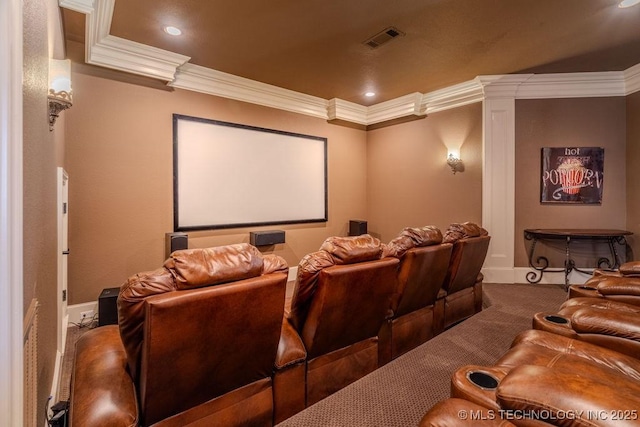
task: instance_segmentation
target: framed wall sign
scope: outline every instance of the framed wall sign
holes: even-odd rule
[[[541,203],[602,204],[604,167],[604,149],[599,147],[543,147],[542,152],[541,195]]]

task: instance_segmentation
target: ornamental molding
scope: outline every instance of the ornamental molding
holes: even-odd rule
[[[516,99],[535,99],[624,96],[640,91],[640,63],[624,71],[595,73],[523,74],[479,76],[472,80],[427,93],[413,93],[373,105],[367,106],[336,98],[329,100],[248,79],[189,63],[190,57],[110,35],[109,31],[116,0],[59,0],[59,6],[86,14],[85,59],[87,63],[165,81],[170,86],[315,117],[330,121],[343,121],[366,126],[404,118],[423,117],[429,114],[489,99],[509,98]]]

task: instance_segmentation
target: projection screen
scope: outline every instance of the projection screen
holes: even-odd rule
[[[317,222],[327,222],[327,138],[319,137],[173,114],[174,179],[174,231],[182,231],[278,224]]]

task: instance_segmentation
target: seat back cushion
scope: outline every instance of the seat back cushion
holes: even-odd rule
[[[384,319],[388,316],[391,299],[396,286],[398,258],[385,258],[384,259],[345,265],[337,265],[323,269],[319,274],[315,293],[311,301],[305,323],[301,332],[301,336],[307,349],[309,359],[377,335]]]
[[[398,277],[398,289],[393,306],[394,316],[397,317],[428,306],[434,304],[445,279],[447,272],[452,250],[452,244],[447,243],[438,245],[412,248],[405,253],[400,262]]]
[[[149,297],[145,300],[146,318],[144,329],[139,386],[140,404],[145,424],[151,424],[256,381],[271,376],[274,364],[281,330],[287,277],[286,273],[274,273],[210,287],[167,293]]]
[[[465,238],[455,242],[453,248],[447,275],[444,282],[443,289],[450,295],[463,289],[474,286],[479,277],[489,246],[490,236],[480,236],[478,237]]]

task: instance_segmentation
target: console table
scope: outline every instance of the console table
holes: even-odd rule
[[[545,272],[564,272],[565,278],[565,287],[568,287],[568,276],[573,270],[586,274],[591,273],[577,268],[574,261],[571,257],[571,248],[570,244],[572,240],[589,240],[608,244],[611,255],[611,259],[603,257],[598,260],[597,264],[597,268],[603,268],[616,269],[620,266],[620,261],[615,245],[618,244],[625,245],[626,241],[625,237],[634,233],[626,230],[604,229],[524,229],[524,239],[531,242],[528,254],[528,258],[529,266],[535,270],[527,273],[526,278],[529,283],[539,283]],[[549,268],[549,260],[543,256],[539,256],[534,260],[534,256],[536,245],[539,240],[565,240],[565,260],[563,268]]]

